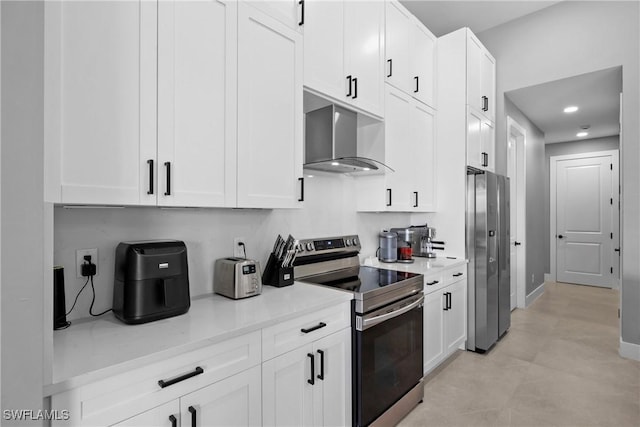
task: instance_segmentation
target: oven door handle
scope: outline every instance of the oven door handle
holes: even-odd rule
[[[397,317],[410,311],[418,307],[423,305],[424,300],[424,296],[421,296],[418,300],[408,305],[398,309],[391,312],[365,319],[363,317],[362,323],[362,327],[356,329],[362,331],[392,318]]]

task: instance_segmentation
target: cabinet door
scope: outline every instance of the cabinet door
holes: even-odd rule
[[[312,345],[307,345],[294,350],[262,363],[262,380],[263,426],[308,426],[313,424],[313,386],[307,381],[316,381],[311,365],[312,356],[315,360]]]
[[[478,111],[482,111],[483,106],[482,73],[482,63],[483,49],[479,41],[469,32],[467,34],[467,53],[467,104],[472,108]]]
[[[304,86],[339,100],[344,100],[347,93],[346,76],[344,69],[344,8],[343,1],[305,0],[304,39]]]
[[[235,206],[236,122],[236,1],[205,0],[196,2],[168,1],[158,1],[158,201],[159,205],[216,207]]]
[[[372,114],[382,117],[384,106],[383,42],[384,32],[384,2],[378,1],[345,1],[344,6],[345,32],[345,73],[354,79],[350,101],[353,105]]]
[[[300,0],[249,0],[247,3],[264,11],[268,14],[296,31],[302,31],[304,23],[304,16],[305,12],[303,4]]]
[[[484,111],[485,115],[490,121],[495,122],[496,89],[495,76],[495,61],[491,55],[483,48],[481,58],[481,78],[482,96],[486,96],[487,99]]]
[[[413,97],[436,109],[435,94],[435,76],[436,38],[428,29],[418,22],[413,22],[410,26],[410,92]]]
[[[156,194],[147,194],[151,189],[149,160],[156,161],[156,86],[157,8],[155,3],[142,1],[110,2],[87,2],[66,1],[62,2],[46,2],[45,8],[45,133],[47,152],[48,186],[47,199],[54,202],[89,204],[156,204]]]
[[[413,201],[414,202],[412,206],[414,211],[424,212],[435,211],[436,207],[436,159],[435,136],[435,110],[419,102],[413,101],[413,107],[410,114],[413,148],[406,157],[413,160],[412,176],[410,177],[411,187],[415,193],[412,193]]]
[[[445,349],[447,355],[456,350],[466,339],[466,328],[467,302],[466,293],[467,279],[457,282],[444,289],[450,293],[450,304],[451,308],[445,313]]]
[[[483,168],[494,173],[495,169],[495,132],[493,123],[487,119],[483,119],[481,126],[481,136],[482,152],[484,156],[484,163],[482,164]]]
[[[303,139],[302,74],[302,35],[260,11],[240,2],[238,6],[238,132],[237,207],[272,208],[284,208],[301,207],[302,191],[301,187]]]
[[[163,426],[170,427],[177,427],[180,422],[180,409],[179,400],[176,399],[165,404],[149,410],[117,424],[113,425],[113,427],[159,427]],[[171,418],[172,415],[176,419],[175,424]]]
[[[445,301],[442,291],[436,291],[425,296],[424,307],[424,347],[423,351],[424,369],[425,374],[436,366],[440,361],[444,354],[443,338],[444,326],[444,313]]]
[[[466,149],[467,165],[480,169],[484,169],[483,162],[484,158],[483,154],[482,127],[483,117],[478,111],[474,110],[469,107],[467,111],[467,134]]]
[[[351,424],[351,330],[348,328],[314,342],[314,354],[316,358],[315,367],[315,385],[313,389],[313,425],[318,426],[343,426]]]
[[[180,398],[181,426],[218,426],[222,427],[231,426],[255,426],[261,424],[261,369],[258,365]]]
[[[409,12],[396,1],[387,1],[385,15],[385,72],[386,82],[405,92],[409,92],[409,67],[410,55],[409,53],[410,39],[411,16]]]
[[[385,110],[385,163],[395,171],[385,175],[387,188],[378,191],[387,191],[389,198],[386,209],[390,211],[409,211],[413,209],[414,197],[411,176],[415,172],[414,167],[415,162],[411,134],[412,128],[413,108],[411,97],[386,83]]]

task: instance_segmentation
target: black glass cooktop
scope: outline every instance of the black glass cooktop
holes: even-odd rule
[[[362,294],[380,289],[417,276],[417,274],[407,272],[388,270],[367,266],[360,266],[359,271],[357,276],[352,276],[324,282],[314,280],[313,282],[324,285],[351,291]]]

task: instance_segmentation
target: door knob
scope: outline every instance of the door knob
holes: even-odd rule
[[[557,236],[559,239],[563,239],[565,237],[563,235],[559,235]]]

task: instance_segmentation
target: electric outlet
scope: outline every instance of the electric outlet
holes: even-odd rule
[[[81,269],[81,264],[85,263],[84,256],[89,254],[91,257],[91,262],[96,265],[96,277],[99,273],[98,260],[98,251],[96,247],[91,249],[80,249],[76,251],[76,274],[78,278],[82,278]]]
[[[245,251],[245,247],[239,244],[239,243],[243,242],[246,246],[246,239],[243,237],[236,237],[235,239],[234,237],[234,242],[233,251],[234,257],[244,258],[246,256]]]
[[[531,284],[534,284],[535,277],[533,273],[531,276]]]

